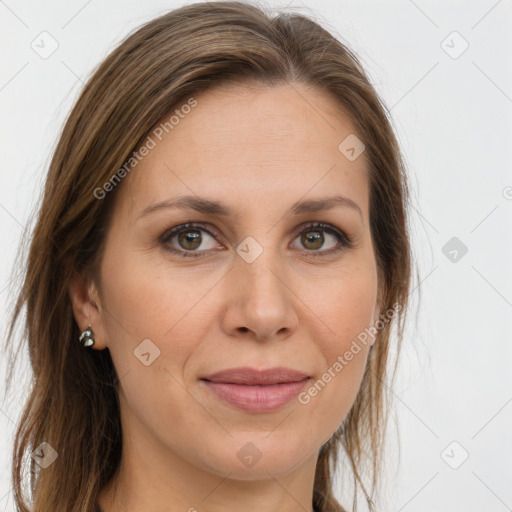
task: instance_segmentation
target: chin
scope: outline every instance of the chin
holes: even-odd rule
[[[276,478],[289,474],[308,458],[318,454],[318,448],[305,441],[301,436],[291,434],[279,436],[275,433],[261,432],[252,432],[233,436],[226,447],[220,444],[209,453],[208,460],[201,460],[200,464],[208,470],[224,477],[229,474],[230,479],[245,481],[251,481],[269,478],[269,474]]]

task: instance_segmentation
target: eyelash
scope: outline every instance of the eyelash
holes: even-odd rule
[[[192,251],[178,250],[167,243],[177,234],[191,230],[195,230],[204,231],[214,238],[219,237],[219,233],[213,233],[202,224],[190,222],[177,226],[167,231],[160,237],[159,242],[168,251],[186,257],[200,258],[209,256],[201,253],[207,253],[208,251]],[[353,242],[345,233],[329,224],[320,222],[307,225],[303,230],[296,234],[295,238],[309,231],[315,230],[327,232],[335,237],[342,246],[324,251],[304,250],[314,257],[320,257],[328,255],[336,254],[342,251],[353,247]]]

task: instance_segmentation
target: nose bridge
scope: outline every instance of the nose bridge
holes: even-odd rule
[[[282,262],[279,256],[279,252],[272,241],[272,235],[265,234],[266,246],[263,246],[255,237],[249,236],[244,239],[238,246],[236,250],[238,257],[236,260],[236,267],[235,271],[238,279],[242,281],[245,289],[251,290],[251,295],[256,296],[264,295],[269,293],[270,297],[265,298],[268,300],[279,295],[283,295],[283,281],[284,276],[279,276],[283,271],[283,267]],[[263,236],[259,236],[260,241]]]
[[[267,233],[264,237],[268,246],[264,247],[255,237],[247,237],[236,248],[237,255],[231,275],[231,279],[236,283],[230,290],[236,290],[236,297],[231,296],[229,300],[232,306],[236,305],[236,327],[243,327],[252,330],[258,338],[269,337],[278,332],[284,327],[290,329],[295,327],[296,321],[296,316],[293,311],[293,300],[291,293],[286,284],[287,280],[282,259],[277,248],[271,240],[273,237]]]

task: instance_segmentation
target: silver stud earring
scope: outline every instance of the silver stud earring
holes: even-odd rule
[[[92,330],[90,324],[87,329],[82,332],[79,338],[79,342],[81,343],[83,347],[91,347],[93,346],[95,341],[94,338],[94,333]]]

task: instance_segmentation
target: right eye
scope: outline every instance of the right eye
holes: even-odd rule
[[[211,242],[209,247],[207,247],[203,250],[198,250],[204,242],[202,233],[205,233],[214,240],[215,235],[210,232],[207,228],[200,224],[189,222],[189,223],[177,226],[165,232],[159,240],[166,250],[184,257],[203,257],[205,252],[215,248],[216,244]],[[175,244],[172,243],[174,238]]]

